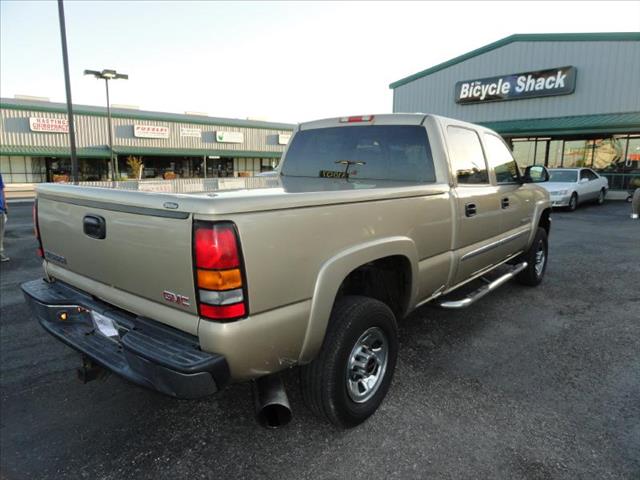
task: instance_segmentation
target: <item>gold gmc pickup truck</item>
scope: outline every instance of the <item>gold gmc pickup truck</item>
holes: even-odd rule
[[[464,308],[513,277],[524,285],[539,285],[547,265],[551,207],[548,192],[535,184],[549,179],[545,167],[533,166],[521,171],[500,136],[484,127],[421,113],[332,118],[298,125],[277,170],[264,179],[264,188],[182,194],[159,193],[50,184],[38,186],[34,220],[45,277],[21,285],[38,321],[50,334],[83,354],[79,375],[85,382],[110,371],[133,382],[175,397],[194,398],[217,392],[230,382],[253,380],[260,419],[270,427],[287,422],[291,414],[278,372],[299,366],[304,400],[313,412],[336,425],[352,428],[374,413],[389,389],[398,353],[397,328],[404,316],[430,300],[445,308]],[[486,280],[478,289],[469,288],[481,277]]]

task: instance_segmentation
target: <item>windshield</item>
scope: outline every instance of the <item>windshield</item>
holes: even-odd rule
[[[422,126],[393,125],[367,125],[369,126],[337,127],[303,130],[295,135],[287,151],[281,172],[283,176],[408,181],[415,182],[435,182],[435,173],[426,131]]]
[[[578,172],[573,170],[549,170],[549,174],[550,176],[549,181],[554,182],[573,183],[577,182],[577,178]]]

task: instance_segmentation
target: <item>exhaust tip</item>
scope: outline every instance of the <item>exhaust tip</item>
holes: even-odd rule
[[[260,424],[264,427],[274,429],[282,427],[288,424],[292,418],[292,412],[287,406],[279,404],[265,405],[258,413],[257,417]]]
[[[277,375],[270,375],[258,379],[253,382],[253,390],[257,420],[263,427],[274,429],[282,427],[288,424],[292,418],[292,414],[287,395],[281,378]]]

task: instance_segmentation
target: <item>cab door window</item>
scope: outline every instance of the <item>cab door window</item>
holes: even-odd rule
[[[489,180],[488,171],[479,137],[475,131],[466,128],[454,126],[449,126],[448,129],[450,160],[453,173],[456,177],[459,185],[489,184]]]
[[[508,184],[519,183],[520,180],[518,167],[510,151],[501,139],[492,134],[484,134],[485,145],[489,162],[495,173],[497,184]]]

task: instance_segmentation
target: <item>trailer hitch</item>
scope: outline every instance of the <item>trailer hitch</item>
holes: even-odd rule
[[[77,375],[79,380],[84,384],[97,379],[106,380],[110,373],[110,371],[93,362],[90,358],[85,355],[82,355],[82,364],[77,370]]]

